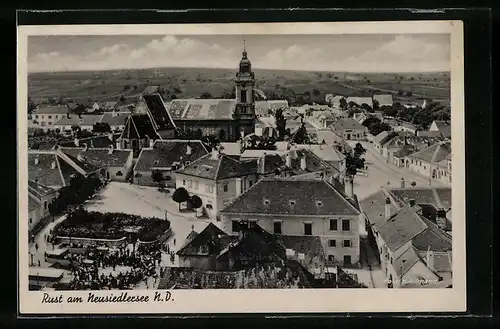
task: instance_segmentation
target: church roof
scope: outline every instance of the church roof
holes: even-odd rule
[[[140,139],[148,137],[154,139],[160,138],[157,133],[150,118],[148,114],[134,114],[129,116],[127,122],[126,120],[125,128],[120,138],[131,139]]]
[[[169,129],[174,129],[175,127],[173,120],[167,110],[160,95],[158,94],[154,94],[150,95],[144,95],[142,96],[148,109],[149,113],[155,124],[158,130]]]
[[[174,120],[225,120],[232,120],[234,111],[236,107],[236,100],[228,99],[197,99],[193,98],[191,99],[180,99],[172,100],[169,105],[169,110]]]

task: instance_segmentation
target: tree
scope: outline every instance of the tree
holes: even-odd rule
[[[122,95],[119,99],[120,102],[124,102],[125,101],[125,97],[123,96]]]
[[[313,93],[311,93],[315,96],[319,96],[320,95],[320,91],[319,90],[315,88],[314,90],[313,88]]]
[[[161,189],[163,181],[163,173],[159,170],[153,170],[151,174],[151,176],[152,180],[158,184],[158,188]]]
[[[213,98],[211,94],[207,92],[203,92],[200,96],[201,99],[209,99]]]
[[[362,155],[366,153],[366,149],[360,144],[362,143],[356,143],[354,150],[354,154],[357,155]]]
[[[415,187],[416,186],[416,182],[414,180],[411,184],[412,187]]]
[[[373,113],[374,111],[372,107],[365,103],[364,102],[361,106],[362,109],[369,113]]]
[[[398,106],[392,105],[394,106],[384,106],[382,110],[382,112],[383,116],[396,117],[397,117],[398,113]]]
[[[293,142],[297,144],[309,144],[310,141],[308,133],[304,123],[303,122],[296,132],[293,137]]]
[[[378,100],[377,99],[373,99],[373,109],[374,111],[378,111],[380,108],[380,104]]]
[[[379,123],[371,125],[373,126],[368,127],[369,132],[374,136],[378,135],[379,134],[384,131],[391,131],[392,129],[392,128],[389,124],[381,122]]]
[[[202,201],[200,197],[196,195],[192,195],[194,196],[191,196],[190,201],[191,206],[193,209],[197,209],[201,207],[202,205]]]
[[[179,204],[179,212],[181,208],[181,203],[189,200],[189,194],[187,190],[183,187],[180,187],[176,189],[172,195],[172,199]]]
[[[61,209],[60,208],[60,203],[58,199],[59,198],[55,198],[48,206],[49,213],[52,217],[53,222],[55,218],[55,216],[59,214]]]
[[[286,132],[286,120],[283,114],[283,109],[279,108],[280,109],[277,109],[274,116],[275,116],[275,121],[278,133],[278,136],[280,140],[283,140],[285,136]]]
[[[111,128],[109,124],[105,122],[104,123],[98,122],[93,125],[93,132],[100,133],[106,133],[111,132]]]

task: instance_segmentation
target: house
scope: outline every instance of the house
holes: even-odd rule
[[[176,127],[173,118],[170,114],[166,107],[160,94],[149,94],[145,95],[142,95],[136,105],[134,112],[136,114],[147,114],[150,118],[150,120],[155,130],[159,136],[163,139],[173,138],[175,133]]]
[[[392,131],[385,131],[381,132],[373,138],[373,145],[375,150],[382,154],[383,152],[383,146],[392,139],[398,135],[396,132]]]
[[[311,144],[299,144],[294,146],[299,150],[306,149],[310,151],[317,157],[322,161],[327,163],[334,168],[341,174],[345,174],[346,166],[346,156],[333,146],[334,145],[322,144],[317,145]]]
[[[390,125],[392,129],[393,130],[397,132],[408,132],[414,135],[417,135],[418,130],[419,131],[418,127],[409,123],[399,120],[384,119],[384,122]]]
[[[398,165],[405,164],[405,161],[401,161],[401,153],[405,154],[405,151],[398,153],[399,157],[393,155],[397,152],[404,148],[412,151],[408,155],[415,152],[419,151],[435,143],[437,143],[443,140],[442,138],[436,138],[418,137],[409,132],[405,132],[399,131],[396,136],[392,138],[388,141],[382,146],[382,156],[386,159],[388,163],[392,163]]]
[[[203,156],[208,154],[208,150],[202,142],[198,140],[158,140],[154,141],[150,140],[153,144],[148,147],[142,148],[134,168],[134,182],[139,185],[150,186],[156,186],[160,184],[152,179],[152,171],[157,170],[163,174],[163,180],[167,187],[175,187],[176,182],[175,171],[187,165]]]
[[[438,131],[441,135],[442,136],[446,138],[451,139],[451,124],[447,121],[443,121],[435,120],[431,125],[429,128],[429,131]]]
[[[152,141],[160,139],[160,137],[155,129],[149,114],[132,114],[127,117],[124,129],[117,141],[120,145],[116,148],[123,149],[132,149],[134,152],[134,159],[138,156],[141,149],[150,146]]]
[[[345,99],[345,97],[341,95],[337,95],[333,97],[329,103],[333,108],[340,109],[341,99]]]
[[[439,281],[451,279],[452,274],[451,257],[452,244],[450,235],[441,230],[438,226],[423,216],[420,207],[416,205],[410,206],[406,205],[401,206],[384,191],[380,191],[360,202],[366,217],[370,241],[376,245],[380,255],[381,265],[388,283],[388,287],[400,287],[404,282],[417,281],[422,283]]]
[[[72,131],[72,127],[75,126],[79,126],[81,120],[79,116],[67,114],[53,124],[53,127],[61,132],[71,133]]]
[[[430,137],[435,138],[442,137],[442,135],[440,131],[431,131],[429,130],[427,131],[420,130],[416,132],[416,135],[419,137]]]
[[[393,201],[394,200],[400,206],[408,205],[409,206],[418,205],[421,209],[421,215],[434,223],[443,230],[450,233],[452,229],[452,223],[451,208],[452,210],[451,188],[447,187],[440,188],[426,187],[409,187],[403,186],[400,188],[396,188],[388,189],[387,192]]]
[[[359,263],[359,224],[362,219],[357,199],[352,192],[352,182],[346,189],[347,194],[336,189],[332,184],[320,179],[313,180],[309,179],[302,180],[278,179],[264,178],[232,201],[221,212],[223,230],[230,235],[238,235],[240,229],[238,223],[243,220],[255,223],[271,234],[280,235],[303,236],[316,236],[320,238],[323,249],[329,263],[342,263],[347,266]]]
[[[407,167],[414,171],[431,179],[437,180],[445,184],[449,184],[448,171],[449,164],[447,158],[451,153],[451,146],[450,142],[439,142],[418,151],[405,157]]]
[[[87,107],[85,111],[88,113],[93,113],[97,111],[99,111],[100,107],[101,106],[97,103],[99,102],[95,102],[93,103],[89,106]]]
[[[132,164],[133,155],[131,150],[115,150],[113,143],[107,148],[89,148],[86,144],[82,147],[68,148],[60,147],[60,151],[65,154],[70,155],[84,162],[89,163],[98,168],[104,169],[103,175],[107,180],[118,181],[125,181],[131,172],[133,163]]]
[[[392,153],[392,155],[393,161],[395,166],[400,167],[405,167],[405,158],[416,151],[417,150],[415,145],[407,144],[405,144],[402,148]]]
[[[29,230],[31,231],[40,221],[42,219],[46,218],[49,214],[49,209],[48,205],[57,197],[57,190],[53,188],[37,183],[39,182],[28,180],[28,201],[29,223]]]
[[[361,107],[364,103],[372,108],[373,108],[373,101],[371,97],[355,97],[351,96],[346,99],[348,105],[349,104],[352,102]]]
[[[133,98],[135,99],[127,99],[117,102],[115,106],[115,110],[120,111],[129,112],[133,112],[133,111],[135,108],[135,104],[137,103],[137,99]]]
[[[202,199],[202,204],[201,211],[211,219],[215,219],[219,220],[219,211],[226,205],[248,188],[255,184],[258,179],[257,170],[257,161],[253,160],[239,160],[239,157],[229,156],[217,149],[213,149],[211,152],[177,170],[175,176],[177,188],[184,187],[191,196],[195,194]]]
[[[80,121],[79,125],[83,131],[84,130],[93,131],[94,127],[95,124],[101,122],[101,120],[103,116],[103,114],[93,115],[88,114],[86,115],[81,115],[80,117]]]
[[[115,101],[106,101],[108,102],[103,102],[102,109],[105,111],[115,111],[116,105],[119,103]]]
[[[345,140],[365,140],[366,136],[367,128],[360,124],[352,118],[341,118],[330,126],[334,132]]]
[[[284,110],[289,108],[289,104],[287,100],[263,100],[259,101],[255,101],[255,109],[256,113],[260,113],[261,116],[268,116],[273,113],[278,109],[282,109]]]
[[[107,135],[102,135],[94,136],[86,138],[79,139],[79,138],[72,139],[74,140],[61,142],[57,145],[60,147],[74,148],[75,147],[82,147],[86,144],[88,148],[104,148],[108,149],[110,145],[116,146],[115,149],[120,149],[120,145],[118,142],[119,134],[108,133]]]
[[[352,118],[360,124],[362,124],[368,117],[368,115],[366,113],[362,112],[358,113],[354,113],[353,117]]]
[[[85,163],[70,155],[65,154],[58,150],[28,150],[28,180],[33,181],[41,185],[54,189],[58,189],[69,184],[71,177],[75,176],[87,176],[92,173],[97,171],[98,169],[91,165]]]
[[[126,121],[127,121],[128,116],[132,113],[128,112],[123,112],[114,110],[110,112],[106,112],[103,114],[100,122],[108,124],[113,132],[121,132],[124,130]]]
[[[373,100],[378,102],[379,106],[379,107],[386,106],[392,106],[393,104],[393,99],[391,94],[382,94],[378,95],[374,95],[373,97]]]
[[[46,105],[48,106],[41,106],[32,112],[32,122],[34,127],[42,129],[46,131],[46,130],[50,129],[54,129],[54,123],[67,116],[69,112],[68,108],[64,105],[60,105],[54,106]]]

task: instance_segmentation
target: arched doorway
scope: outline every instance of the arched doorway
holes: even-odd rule
[[[437,172],[435,168],[432,172],[432,178],[434,178],[434,180],[437,176]]]

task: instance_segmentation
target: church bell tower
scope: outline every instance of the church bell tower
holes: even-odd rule
[[[245,135],[253,133],[255,128],[255,108],[253,92],[255,85],[255,76],[251,68],[251,63],[247,56],[246,45],[245,43],[242,54],[242,58],[239,65],[239,70],[236,74],[235,83],[236,107],[234,115],[234,119],[239,122],[239,130],[244,131]]]

